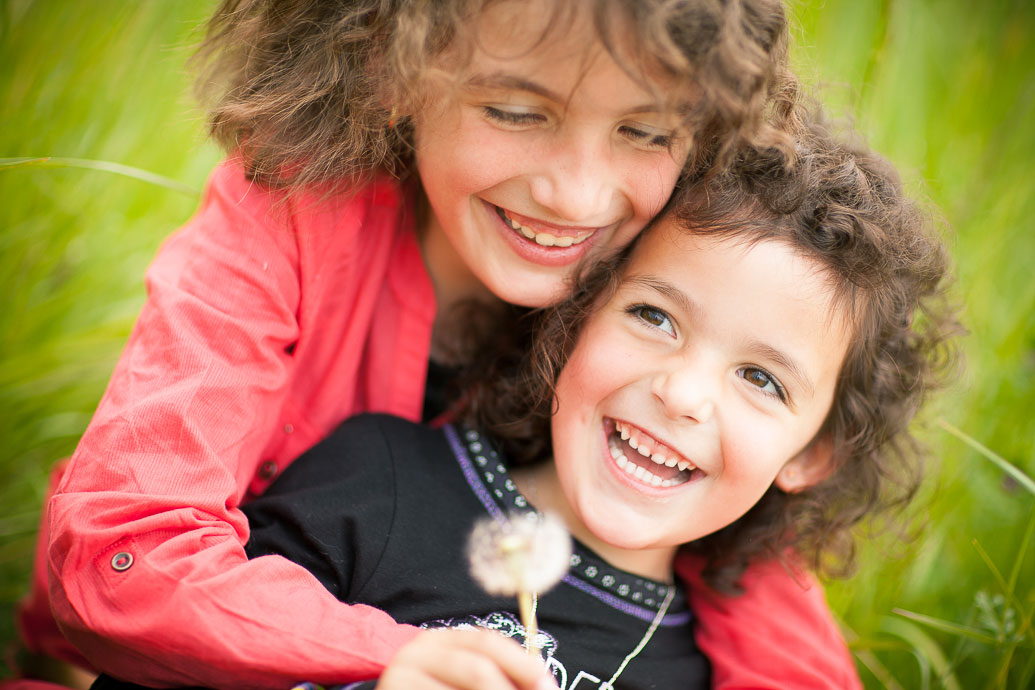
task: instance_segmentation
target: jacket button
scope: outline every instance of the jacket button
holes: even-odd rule
[[[290,423],[286,423],[283,428],[285,434],[292,434],[294,430],[294,426]]]
[[[266,461],[261,464],[258,473],[259,477],[264,480],[272,479],[276,474],[278,470],[277,463],[271,460],[270,461]]]
[[[134,559],[131,553],[125,552],[119,552],[114,555],[111,561],[111,567],[115,570],[120,572],[128,570],[133,565]]]

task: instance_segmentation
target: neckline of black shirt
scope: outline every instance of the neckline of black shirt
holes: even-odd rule
[[[651,621],[659,609],[669,588],[675,586],[676,592],[668,612],[661,624],[666,626],[686,624],[690,616],[685,589],[677,579],[674,585],[633,574],[610,565],[577,539],[573,539],[573,550],[570,569],[563,580],[613,607],[641,619]],[[464,426],[447,425],[444,430],[469,484],[491,515],[535,513],[535,509],[520,492],[510,476],[504,459],[490,440],[475,429]]]

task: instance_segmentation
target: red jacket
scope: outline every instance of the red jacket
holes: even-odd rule
[[[291,198],[248,183],[238,163],[230,160],[214,171],[198,214],[166,243],[147,275],[149,297],[105,394],[49,507],[49,572],[52,610],[64,634],[96,667],[145,684],[277,688],[301,680],[339,682],[376,676],[395,651],[417,632],[374,608],[341,604],[301,567],[277,557],[245,559],[248,525],[238,507],[249,493],[260,494],[278,473],[349,414],[376,410],[419,419],[435,307],[432,286],[422,261],[407,197],[395,182],[380,178],[351,196]],[[734,689],[737,678],[804,678],[808,684],[773,683],[772,687],[837,687],[854,670],[817,588],[804,591],[784,572],[771,569],[754,583],[752,596],[701,607],[702,647],[714,658],[717,679],[729,678]],[[743,643],[766,629],[765,653]],[[780,598],[773,608],[758,607],[770,591]],[[774,660],[788,667],[772,677]],[[784,615],[790,609],[799,613],[792,624]]]

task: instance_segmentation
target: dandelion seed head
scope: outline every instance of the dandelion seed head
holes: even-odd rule
[[[514,596],[521,592],[541,594],[547,591],[561,579],[568,568],[572,547],[570,536],[560,519],[550,514],[540,514],[537,519],[530,519],[523,513],[499,521],[489,517],[475,524],[468,541],[468,555],[472,577],[489,593],[502,596]]]

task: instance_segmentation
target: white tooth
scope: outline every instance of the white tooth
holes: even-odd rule
[[[621,467],[628,461],[624,455],[624,454],[614,441],[613,439],[609,439],[608,444],[611,455],[615,462]]]
[[[623,468],[626,473],[630,475],[636,476],[636,470],[640,468],[632,462],[627,462],[625,467]]]
[[[663,480],[659,477],[655,475],[652,475],[651,482],[652,485],[656,487],[660,486],[663,482]]]
[[[637,437],[631,435],[628,441],[629,445],[634,449],[638,449],[639,442]]]
[[[624,455],[618,455],[615,457],[615,461],[619,468],[624,469],[628,462]]]
[[[555,238],[555,246],[562,247],[569,247],[574,243],[574,238],[569,236],[563,236]]]
[[[530,229],[523,226],[518,225],[515,229],[519,231],[524,236],[529,239],[535,239],[535,233]]]
[[[622,427],[624,428],[620,428],[620,433],[622,441],[623,440],[628,440],[630,437],[630,433],[627,428]]]
[[[637,465],[634,475],[639,479],[646,481],[648,473],[642,467]]]
[[[652,461],[659,465],[666,465],[666,459],[661,453],[655,453],[650,456]]]
[[[687,468],[691,467],[691,464],[687,461],[679,461],[678,464],[679,470],[682,471],[686,470]]]
[[[535,240],[537,244],[544,246],[555,246],[556,239],[552,234],[546,233],[536,233],[535,236]]]
[[[637,447],[638,452],[645,457],[651,457],[650,451],[646,443]]]
[[[673,485],[674,484],[673,480],[669,479],[670,480],[665,480],[663,481],[661,486],[664,487],[669,487]]]
[[[674,457],[671,457],[666,459],[665,464],[668,467],[674,467],[678,464],[678,459]]]
[[[588,232],[590,233],[580,234],[574,239],[573,244],[580,244],[591,236],[594,232]]]

